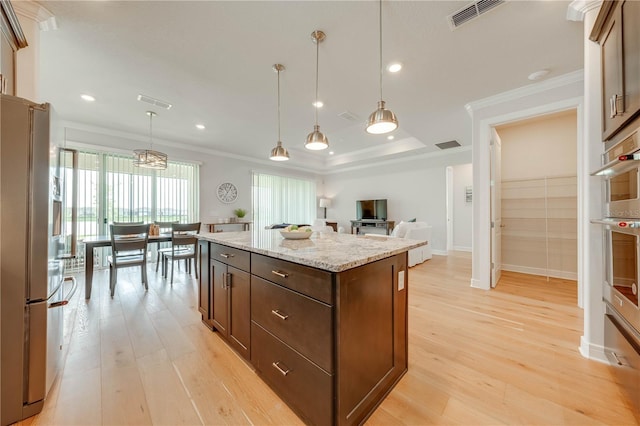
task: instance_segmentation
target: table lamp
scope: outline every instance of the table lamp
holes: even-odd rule
[[[319,207],[324,209],[324,219],[326,219],[326,209],[329,207],[331,207],[331,199],[325,198],[320,198],[319,203]]]

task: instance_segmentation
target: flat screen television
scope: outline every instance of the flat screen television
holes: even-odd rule
[[[387,219],[387,199],[378,199],[376,200],[360,200],[356,201],[356,220],[381,220],[383,221]]]

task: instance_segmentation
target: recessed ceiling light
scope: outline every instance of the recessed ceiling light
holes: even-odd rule
[[[92,102],[96,100],[97,99],[93,96],[88,94],[82,94],[81,97],[84,100],[88,102]]]
[[[312,105],[317,108],[322,108],[323,106],[323,102],[321,101],[315,101],[317,102],[313,102]]]
[[[205,125],[201,124],[197,124],[194,126],[198,129],[203,130],[205,129]]]
[[[330,155],[334,155],[334,151],[330,151],[329,154]]]
[[[387,70],[392,73],[394,73],[399,72],[402,68],[402,64],[398,62],[394,63],[392,63],[387,66]]]
[[[536,81],[541,79],[549,74],[549,70],[543,69],[545,70],[541,70],[531,73],[528,77],[528,79],[532,81]]]
[[[388,135],[390,136],[387,136],[388,141],[389,140],[393,140],[395,137],[392,135]]]

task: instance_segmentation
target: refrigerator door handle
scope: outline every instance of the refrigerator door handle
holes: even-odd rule
[[[49,304],[48,308],[53,308],[63,306],[68,304],[71,299],[74,295],[77,289],[77,282],[75,278],[75,277],[68,276],[66,277],[65,277],[63,282],[65,283],[71,281],[72,283],[72,287],[70,291],[61,301],[55,302]]]
[[[51,293],[46,299],[36,300],[32,301],[28,301],[26,304],[30,306],[32,306],[46,303],[53,297],[57,294],[63,284],[63,281],[61,280],[54,290]]]

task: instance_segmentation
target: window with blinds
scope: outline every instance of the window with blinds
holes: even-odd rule
[[[170,161],[166,170],[153,170],[134,166],[131,156],[118,154],[72,150],[64,149],[61,156],[61,173],[63,177],[63,184],[65,207],[64,225],[67,237],[75,233],[77,241],[91,236],[109,235],[109,224],[116,222],[135,222],[172,221],[177,220],[183,223],[197,222],[199,214],[199,164]],[[72,215],[72,207],[77,207],[75,221]],[[75,255],[82,257],[84,251],[79,249]],[[74,156],[77,164],[74,168]]]
[[[311,224],[316,217],[316,182],[310,180],[252,172],[252,205],[254,226],[261,229],[269,225],[281,223],[300,224]]]

